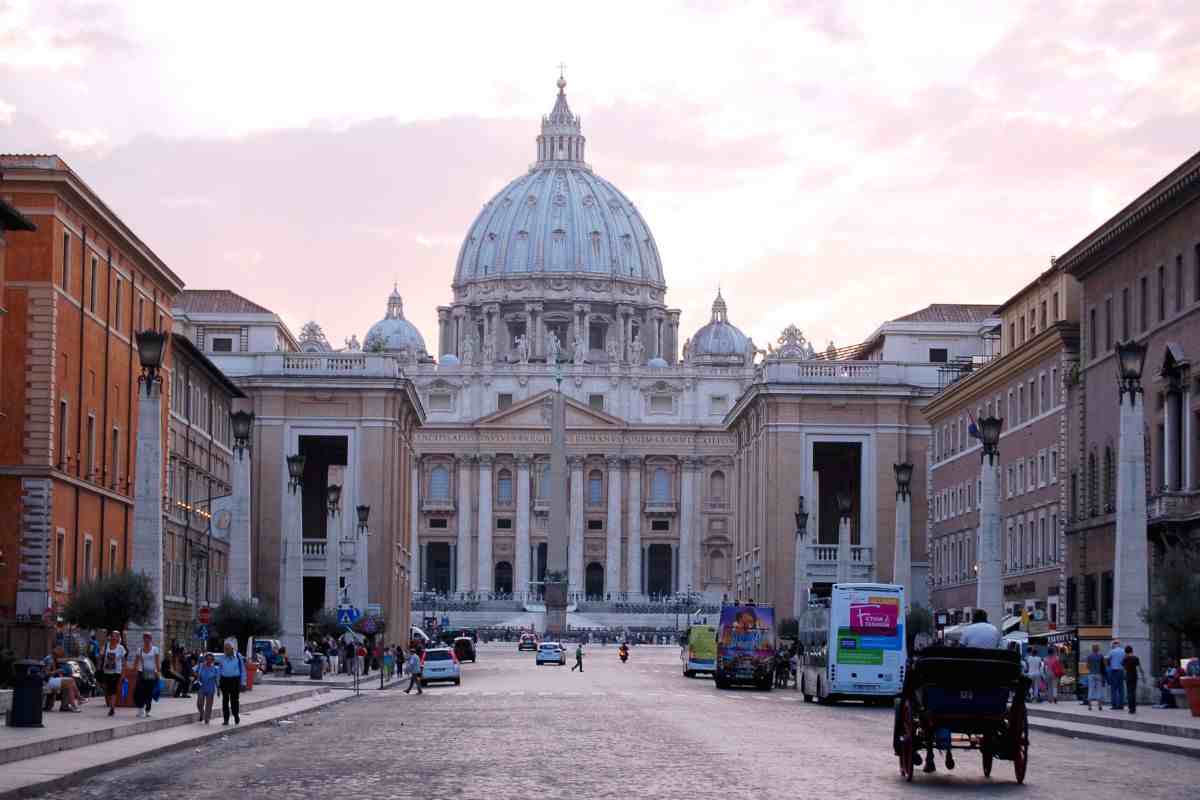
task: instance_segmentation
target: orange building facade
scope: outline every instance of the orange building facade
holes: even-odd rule
[[[0,645],[31,654],[44,654],[72,589],[130,564],[139,365],[134,332],[150,328],[170,330],[172,304],[183,283],[58,156],[0,156],[0,197],[36,226],[36,230],[8,231],[2,302],[6,310],[0,348],[0,549],[7,556],[0,561]],[[164,402],[164,427],[170,404]]]

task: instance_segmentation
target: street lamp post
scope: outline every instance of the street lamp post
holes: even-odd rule
[[[905,462],[893,465],[896,482],[896,502],[893,570],[892,582],[902,587],[905,600],[906,610],[911,607],[912,572],[911,557],[911,502],[910,489],[913,470],[913,464]]]
[[[1113,637],[1132,648],[1143,664],[1151,668],[1149,627],[1141,617],[1141,611],[1149,603],[1149,547],[1147,531],[1143,389],[1141,380],[1146,354],[1146,345],[1130,340],[1116,345],[1119,395],[1119,432],[1116,506],[1113,617]]]
[[[853,501],[852,490],[848,490],[835,493],[835,501],[839,514],[837,583],[848,583],[850,579],[851,551],[851,520]]]
[[[1003,611],[1000,511],[1000,462],[998,448],[1003,419],[995,417],[984,417],[977,422],[982,443],[980,505],[978,544],[977,596],[976,607],[987,612],[989,620],[1000,629]]]
[[[282,546],[280,596],[280,617],[283,629],[284,643],[292,654],[302,652],[303,644],[303,600],[302,509],[303,487],[306,457],[300,453],[286,457],[286,461],[289,478],[288,485],[289,493],[293,496],[288,515],[292,524],[284,524],[282,532]]]
[[[798,616],[807,607],[809,587],[807,577],[807,552],[806,531],[809,514],[806,509],[804,495],[799,495],[798,500],[797,510],[794,514],[795,522],[794,583],[794,596],[793,600],[794,616]]]
[[[137,381],[146,391],[138,393],[135,475],[134,483],[133,534],[131,567],[134,571],[144,574],[150,581],[154,597],[154,605],[149,619],[142,630],[150,633],[161,644],[163,631],[163,490],[163,428],[161,376],[167,333],[146,329],[135,334],[141,371]]]
[[[232,596],[248,600],[252,595],[250,491],[251,461],[246,456],[247,451],[252,452],[251,444],[255,414],[245,411],[236,411],[229,414],[235,457],[230,464],[231,496],[229,503],[230,513],[228,522],[229,564],[228,576],[229,592]]]

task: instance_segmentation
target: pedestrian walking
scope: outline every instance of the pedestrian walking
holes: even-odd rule
[[[1107,656],[1107,666],[1111,695],[1111,702],[1112,710],[1123,710],[1125,703],[1124,693],[1125,683],[1125,677],[1123,663],[1125,656],[1125,652],[1118,640],[1113,640],[1112,647]]]
[[[143,644],[135,656],[135,668],[138,674],[138,680],[135,692],[135,703],[139,709],[137,716],[141,718],[150,716],[154,693],[160,677],[161,669],[161,656],[159,650],[153,643],[152,633],[146,632],[143,636]]]
[[[1042,703],[1042,682],[1044,667],[1043,662],[1036,648],[1030,648],[1025,660],[1025,672],[1031,683],[1032,698],[1035,702]]]
[[[126,660],[126,649],[120,642],[120,633],[111,629],[99,659],[101,680],[109,717],[114,716],[117,703],[117,695]]]
[[[420,677],[421,665],[417,650],[411,650],[406,664],[406,668],[410,677],[410,682],[408,687],[404,690],[407,695],[415,686],[418,694],[423,694],[423,690],[420,681]]]
[[[1087,706],[1090,711],[1094,700],[1097,704],[1098,710],[1103,711],[1103,705],[1105,681],[1106,659],[1100,651],[1100,644],[1092,644],[1092,651],[1087,658],[1088,682]]]
[[[236,725],[240,725],[240,692],[246,681],[245,659],[237,649],[235,639],[229,638],[224,641],[224,651],[219,664],[219,687],[222,697],[223,725],[228,726],[231,713]]]
[[[1137,705],[1137,690],[1139,675],[1144,678],[1145,674],[1138,657],[1134,654],[1132,646],[1127,645],[1124,649],[1124,657],[1122,663],[1124,674],[1125,684],[1129,714],[1135,714]]]
[[[214,699],[220,677],[220,668],[216,665],[213,653],[207,653],[202,664],[197,669],[197,677],[199,681],[199,689],[197,695],[197,708],[199,715],[199,721],[206,725],[210,723]]]
[[[1047,694],[1051,703],[1057,703],[1059,687],[1065,671],[1056,646],[1051,646],[1044,663],[1048,689]]]
[[[572,666],[571,671],[575,671],[577,668],[582,674],[583,670],[583,651],[582,642],[576,644],[577,646],[575,652],[576,663]]]

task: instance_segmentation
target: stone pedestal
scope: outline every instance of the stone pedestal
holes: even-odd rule
[[[1152,669],[1149,629],[1139,614],[1149,605],[1149,548],[1147,534],[1143,399],[1138,391],[1130,397],[1122,397],[1120,406],[1116,505],[1113,628],[1113,637],[1125,645],[1132,646],[1148,675]]]
[[[794,538],[795,545],[794,560],[794,581],[793,616],[798,618],[807,607],[810,586],[807,575],[807,540],[806,533],[798,530]]]
[[[236,454],[231,464],[231,495],[228,507],[230,518],[228,533],[229,543],[228,592],[231,596],[241,599],[249,599],[252,595],[250,485],[251,467],[250,454],[244,451],[239,458]]]
[[[897,496],[896,505],[893,568],[892,583],[903,587],[906,610],[911,607],[912,576],[911,553],[911,500],[909,496]]]
[[[150,394],[139,384],[134,495],[134,514],[131,569],[148,577],[154,596],[154,603],[151,617],[144,626],[132,627],[128,642],[140,642],[140,633],[150,631],[161,650],[163,643],[163,479],[163,431],[161,385],[150,385]]]
[[[1000,491],[1000,460],[998,455],[983,457],[981,468],[980,510],[979,514],[977,595],[976,607],[987,612],[989,622],[1000,628],[1003,618],[1002,562],[1001,557],[1001,527],[999,501]]]

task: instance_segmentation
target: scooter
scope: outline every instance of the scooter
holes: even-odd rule
[[[622,645],[618,652],[620,659],[622,663],[626,663],[628,659],[629,653],[627,646]]]

